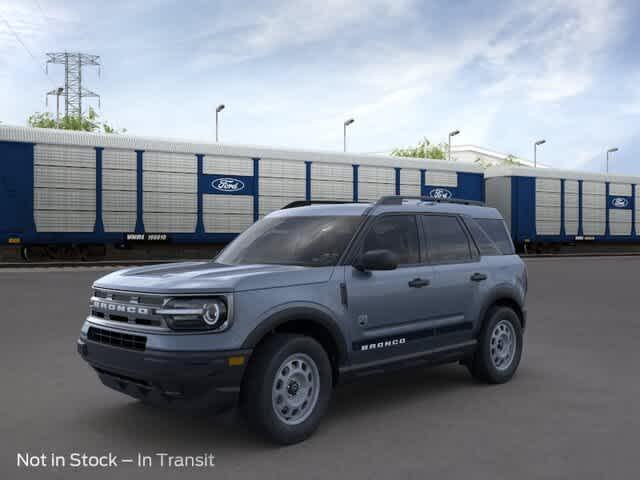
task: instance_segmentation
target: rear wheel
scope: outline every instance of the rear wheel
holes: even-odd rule
[[[519,365],[523,347],[522,330],[518,315],[510,307],[493,307],[489,312],[485,323],[481,331],[478,347],[473,357],[469,363],[469,368],[472,374],[476,379],[493,384],[505,383],[512,378]]]
[[[304,440],[315,431],[328,406],[332,388],[332,368],[328,356],[320,344],[308,336],[277,334],[268,338],[258,348],[252,358],[247,371],[242,393],[242,406],[250,425],[261,434],[278,443],[291,444]]]

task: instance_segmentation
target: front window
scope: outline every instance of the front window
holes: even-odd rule
[[[336,264],[362,220],[361,216],[278,216],[264,219],[252,225],[223,250],[216,259],[216,263],[231,265],[258,264],[275,264],[308,266],[313,267],[332,266]]]

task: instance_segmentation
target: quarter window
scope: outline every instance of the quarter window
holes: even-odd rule
[[[470,247],[468,238],[459,220],[454,216],[426,215],[422,217],[423,227],[425,231],[430,260],[435,263],[446,263],[465,262],[472,259]]]
[[[418,233],[415,217],[407,215],[397,216],[385,216],[377,219],[368,232],[364,240],[362,251],[366,251],[384,249],[392,252],[398,257],[398,264],[415,264],[420,262]]]

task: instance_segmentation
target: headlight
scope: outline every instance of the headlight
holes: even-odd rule
[[[162,315],[171,329],[176,330],[197,330],[222,331],[226,330],[230,324],[228,299],[224,297],[212,297],[210,298],[173,298],[166,301],[162,308],[156,311],[157,314]]]

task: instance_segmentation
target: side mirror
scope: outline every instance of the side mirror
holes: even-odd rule
[[[398,263],[396,255],[389,250],[371,250],[362,254],[353,267],[360,271],[388,270],[392,270],[397,268]]]

